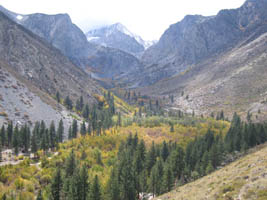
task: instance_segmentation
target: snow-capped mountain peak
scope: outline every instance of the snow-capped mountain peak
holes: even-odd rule
[[[91,42],[96,43],[101,45],[120,49],[127,52],[135,55],[138,56],[146,49],[152,44],[154,44],[149,41],[145,41],[139,36],[133,33],[122,24],[120,23],[116,23],[114,24],[102,27],[97,29],[91,30],[86,34],[87,38],[88,41]]]

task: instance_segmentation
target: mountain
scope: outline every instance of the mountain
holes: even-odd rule
[[[122,50],[123,51],[130,53],[136,56],[140,56],[144,51],[146,49],[154,43],[152,42],[147,42],[143,40],[140,36],[134,34],[128,30],[125,26],[120,23],[116,23],[111,25],[102,27],[102,28],[91,30],[86,34],[88,41],[89,41],[96,44]]]
[[[42,39],[18,24],[9,19],[6,15],[0,12],[0,47],[1,85],[1,99],[0,103],[2,113],[7,113],[1,116],[1,121],[14,120],[23,122],[28,121],[33,122],[42,118],[49,120],[55,120],[56,122],[61,118],[68,119],[69,113],[52,98],[59,91],[63,99],[68,95],[74,101],[82,95],[87,103],[91,103],[95,102],[94,94],[101,94],[101,88],[82,70],[78,68],[66,57],[57,49]]]
[[[174,103],[170,103],[171,107],[189,112],[201,113],[209,115],[213,111],[218,111],[222,109],[230,113],[234,111],[240,112],[244,116],[249,112],[253,113],[254,119],[265,119],[264,114],[267,110],[266,103],[267,98],[266,93],[267,82],[265,78],[267,75],[266,67],[267,63],[266,49],[267,37],[267,15],[265,11],[267,8],[267,0],[256,1],[248,0],[238,9],[220,11],[217,16],[210,17],[194,16],[187,16],[183,21],[171,26],[164,34],[158,43],[147,50],[144,55],[143,60],[146,64],[144,66],[143,72],[134,78],[132,77],[131,82],[140,87],[140,91],[148,95],[163,97],[169,95],[174,95]],[[147,85],[144,89],[139,85]],[[147,64],[151,62],[155,64]]]
[[[65,14],[49,15],[37,13],[37,14],[22,15],[20,14],[14,13],[0,6],[0,9],[6,14],[13,20],[32,32],[45,40],[52,45],[57,48],[66,56],[76,65],[84,69],[88,69],[95,73],[89,72],[97,77],[114,78],[114,76],[119,75],[123,72],[125,73],[136,69],[137,64],[136,63],[139,62],[134,56],[120,50],[110,48],[106,48],[96,44],[87,41],[85,34],[74,24],[72,22],[69,15]],[[104,71],[100,71],[105,68],[108,66],[110,71],[112,71],[112,73]],[[100,58],[102,60],[103,61],[99,62]],[[106,59],[102,59],[103,57]],[[138,67],[140,64],[138,63]]]
[[[176,189],[161,196],[155,198],[155,200],[165,200],[169,199],[176,200],[185,199],[196,200],[194,199],[202,200],[207,199],[211,200],[218,199],[242,199],[247,200],[256,199],[260,199],[262,200],[267,198],[267,194],[266,189],[267,181],[266,176],[267,178],[266,170],[267,160],[266,158],[267,148],[266,144],[262,146],[255,149],[246,156],[241,158],[227,166],[216,171],[211,174],[192,182],[180,187],[174,188]]]
[[[143,55],[142,60],[146,65],[146,74],[147,84],[150,84],[167,77],[183,72],[191,67],[191,66],[209,58],[233,48],[241,42],[249,38],[254,34],[254,38],[261,33],[260,28],[265,25],[266,17],[265,8],[266,10],[266,0],[262,0],[258,1],[248,0],[241,8],[221,11],[215,16],[206,17],[199,15],[187,15],[182,21],[172,25],[164,32],[158,43],[149,48]]]
[[[72,60],[76,60],[87,55],[94,50],[95,46],[87,42],[86,38],[82,31],[74,24],[72,22],[68,14],[47,15],[39,13],[27,15],[24,15],[13,13],[2,7],[1,6],[0,10],[7,14],[11,19],[20,24],[40,37],[45,39],[49,43],[55,47],[61,50],[61,52]]]

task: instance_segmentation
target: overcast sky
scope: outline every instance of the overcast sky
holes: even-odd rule
[[[146,40],[150,40],[159,39],[162,34],[170,25],[179,21],[187,14],[200,14],[205,16],[214,15],[220,10],[223,9],[236,8],[241,6],[245,0],[0,0],[0,4],[6,8],[12,11],[23,14],[28,14],[37,12],[49,14],[64,13],[68,13],[72,19],[73,23],[79,26],[83,31],[106,24],[110,24],[120,22],[126,26],[131,31],[141,36]]]

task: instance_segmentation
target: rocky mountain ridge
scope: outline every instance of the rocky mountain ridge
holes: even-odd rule
[[[18,24],[9,19],[6,15],[0,12],[0,52],[1,80],[3,84],[1,84],[2,99],[1,104],[1,112],[8,114],[1,116],[1,120],[7,121],[9,120],[30,121],[33,123],[40,118],[42,114],[49,113],[47,117],[58,122],[62,112],[66,110],[56,102],[52,97],[59,91],[63,100],[68,95],[73,101],[83,95],[85,102],[91,103],[95,102],[94,94],[101,94],[101,88],[82,70],[77,67],[57,49],[42,39]],[[17,113],[21,113],[12,119],[7,117]],[[33,117],[39,113],[40,117]],[[17,111],[9,111],[14,108]],[[46,111],[41,111],[47,107]],[[63,118],[68,118],[65,114]]]
[[[125,26],[120,23],[116,23],[111,25],[96,29],[88,31],[86,34],[88,41],[104,46],[105,46],[121,50],[132,54],[138,57],[140,57],[145,50],[155,42],[145,41],[139,36],[135,34],[128,30]]]
[[[261,26],[265,25],[267,17],[266,15],[267,1],[263,0],[256,1],[248,0],[239,9],[223,10],[221,11],[215,16],[206,17],[198,15],[187,15],[182,21],[172,25],[163,34],[158,43],[149,48],[143,55],[142,60],[145,64],[144,76],[143,79],[142,84],[152,84],[162,79],[167,78],[185,71],[191,67],[191,66],[220,53],[228,50],[234,47],[243,40],[245,40],[252,35],[256,36],[256,32],[260,33]]]
[[[134,56],[126,52],[112,48],[106,48],[96,44],[87,41],[85,34],[74,24],[72,22],[68,14],[47,15],[39,13],[26,15],[21,15],[10,11],[0,6],[0,9],[14,21],[20,24],[24,27],[45,40],[52,45],[57,48],[76,65],[86,70],[88,73],[93,75],[93,77],[112,78],[122,73],[127,73],[136,69],[136,62],[140,61]],[[106,72],[101,70],[107,66],[109,66],[109,68],[113,73]],[[101,63],[98,61],[101,60]]]

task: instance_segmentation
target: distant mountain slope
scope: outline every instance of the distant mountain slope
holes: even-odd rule
[[[267,82],[266,80],[267,72],[266,68],[267,64],[267,57],[266,53],[267,49],[267,32],[256,39],[253,40],[254,35],[249,38],[228,52],[222,53],[210,59],[203,61],[177,76],[163,80],[151,86],[141,89],[146,94],[163,96],[168,95],[174,95],[174,102],[171,106],[190,112],[203,113],[208,115],[213,111],[218,111],[222,109],[230,113],[234,110],[246,115],[248,111],[253,113],[253,118],[254,120],[257,114],[258,119],[262,119],[267,112],[267,106],[266,102],[267,96]],[[261,31],[264,29],[258,29]]]
[[[99,47],[96,52],[88,57],[89,58],[83,61],[88,65],[98,70],[98,73],[95,73],[96,76],[100,78],[111,78],[114,80],[119,78],[120,77],[126,77],[131,74],[132,75],[136,73],[136,71],[140,71],[142,69],[142,65],[138,59],[134,56],[123,51],[117,49],[106,47]]]
[[[61,94],[62,98],[65,98],[68,94],[74,101],[82,95],[87,103],[95,103],[94,94],[100,94],[102,89],[83,71],[75,66],[60,51],[29,31],[14,22],[0,12],[0,63],[1,68],[9,69],[10,76],[13,76],[12,80],[6,80],[2,86],[13,87],[10,82],[16,82],[16,80],[23,85],[30,90],[29,96],[38,95],[43,102],[37,108],[45,103],[49,104],[56,109],[60,111],[63,108],[57,108],[56,103],[51,98],[58,90]],[[11,98],[11,92],[7,91],[7,93],[1,94],[4,100],[7,98]],[[14,84],[14,87],[19,87],[18,84]],[[57,117],[51,114],[52,119]],[[3,104],[1,109],[6,109]],[[1,70],[1,74],[6,72]],[[20,104],[16,104],[13,106],[19,106]],[[18,111],[23,109],[18,107]],[[37,120],[34,117],[30,119]],[[17,90],[14,88],[15,94]],[[11,116],[11,113],[6,113]]]
[[[91,30],[86,34],[88,41],[104,46],[119,49],[126,52],[136,55],[140,54],[144,52],[146,43],[145,42],[140,36],[135,35],[129,31],[126,27],[119,23],[117,23],[112,25],[103,27],[98,29]]]
[[[61,50],[63,54],[74,60],[82,57],[86,56],[95,49],[95,45],[88,43],[86,37],[80,29],[74,24],[72,22],[68,14],[47,15],[39,13],[27,15],[23,15],[14,13],[0,6],[0,10],[1,10],[11,18],[11,19],[20,24],[34,33],[44,39],[55,47]]]
[[[92,69],[99,76],[107,78],[115,78],[112,76],[120,75],[122,71],[125,73],[129,71],[136,70],[136,62],[139,62],[134,56],[126,52],[123,52],[115,49],[102,47],[96,44],[87,41],[85,34],[74,24],[72,22],[69,16],[66,14],[49,15],[37,13],[38,14],[23,15],[12,12],[0,6],[0,9],[12,19],[26,28],[39,36],[44,39],[58,49],[65,55],[74,63],[79,66],[85,69]],[[113,72],[111,77],[109,72],[106,75],[106,71],[101,71],[105,66],[109,66],[110,71],[114,71]],[[97,61],[103,57],[107,58],[102,60],[102,63]],[[101,54],[101,58],[97,56]]]
[[[254,199],[263,200],[267,199],[267,156],[266,158],[267,150],[267,146],[265,143],[259,150],[244,157],[238,160],[223,168],[218,170],[213,173],[193,182],[177,188],[169,193],[163,195],[154,199],[159,200],[165,200],[169,199],[174,200],[179,200],[183,199],[192,200],[202,200],[207,199],[211,200],[226,199],[235,199],[250,200]]]
[[[193,65],[198,63],[203,60],[211,58],[219,53],[224,52],[234,47],[241,41],[251,36],[262,26],[266,26],[267,14],[266,15],[267,5],[267,0],[247,0],[243,6],[237,9],[227,10],[222,10],[216,16],[206,17],[198,15],[193,16],[191,15],[186,16],[182,21],[172,25],[164,33],[157,44],[149,48],[144,54],[142,60],[145,64],[144,76],[142,79],[142,84],[149,84],[154,83],[161,79],[175,75],[188,69]]]

